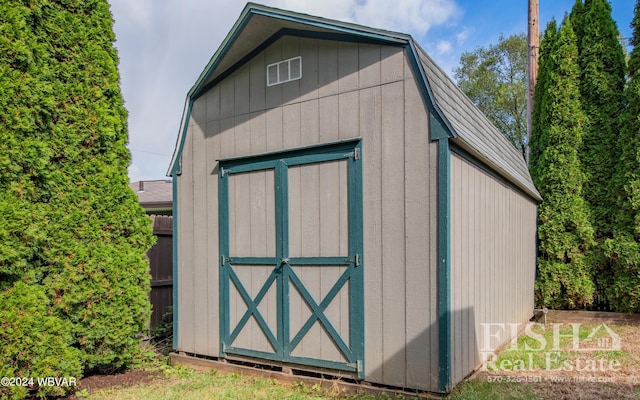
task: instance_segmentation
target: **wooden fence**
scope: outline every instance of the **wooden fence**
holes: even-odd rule
[[[152,215],[153,233],[157,238],[157,242],[148,252],[148,257],[150,262],[151,282],[151,286],[150,301],[152,305],[152,315],[150,325],[152,330],[163,322],[163,317],[169,310],[172,305],[173,288],[172,225],[172,217],[168,216]]]

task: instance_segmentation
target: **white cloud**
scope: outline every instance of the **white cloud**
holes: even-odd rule
[[[452,49],[452,45],[450,41],[444,40],[442,40],[437,42],[436,48],[439,54],[444,54],[449,53]]]
[[[295,0],[276,0],[270,3],[276,6],[335,19],[346,20],[373,27],[385,29],[422,36],[431,28],[445,23],[455,16],[459,15],[460,11],[454,0],[325,0],[321,1]]]
[[[471,30],[467,27],[463,27],[463,29],[459,32],[456,34],[456,38],[457,42],[459,45],[465,43],[471,32]]]

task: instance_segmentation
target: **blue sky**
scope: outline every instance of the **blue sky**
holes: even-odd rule
[[[129,145],[132,155],[132,164],[128,170],[131,181],[158,179],[164,179],[175,144],[186,94],[245,6],[245,2],[227,0],[109,0],[115,20],[116,46],[119,52],[122,89],[129,115]],[[527,0],[320,0],[265,0],[260,3],[280,8],[411,34],[449,75],[458,64],[461,53],[497,42],[500,34],[508,35],[527,31]],[[571,10],[575,0],[540,0],[540,31],[552,17],[561,21],[565,13]],[[624,38],[631,36],[630,22],[632,17],[635,0],[612,0],[613,15]]]

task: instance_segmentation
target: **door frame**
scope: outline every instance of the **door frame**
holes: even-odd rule
[[[219,238],[220,262],[219,266],[220,328],[220,356],[225,357],[227,352],[239,355],[345,371],[356,372],[359,378],[364,378],[364,353],[363,200],[361,138],[299,148],[278,152],[218,160],[219,228]],[[349,257],[301,257],[289,258],[288,187],[288,167],[326,162],[347,159],[347,176],[349,239]],[[261,170],[274,170],[275,188],[276,252],[275,257],[230,257],[229,214],[229,175]],[[300,289],[301,282],[293,273],[293,279],[289,274],[293,265],[316,264],[347,265],[346,270],[330,292],[314,306],[308,301],[316,302],[307,295],[303,295],[303,299],[313,310],[310,318],[315,320],[308,324],[307,330],[317,321],[322,324],[337,347],[349,362],[342,362],[294,356],[290,354],[293,349],[289,347],[293,338],[290,337],[289,294],[289,284],[294,285]],[[230,265],[256,265],[260,263],[270,265],[274,268],[266,282],[254,299],[246,293],[240,293],[247,304],[246,320],[254,315],[261,329],[275,349],[275,353],[268,353],[256,350],[229,347],[235,338],[231,332],[229,313],[230,284],[235,274]],[[336,341],[335,334],[339,340],[340,335],[323,321],[323,312],[340,289],[340,280],[343,286],[349,280],[349,346]],[[255,311],[263,297],[273,284],[277,285],[277,333],[265,332],[265,323]],[[301,328],[296,345],[305,333]]]

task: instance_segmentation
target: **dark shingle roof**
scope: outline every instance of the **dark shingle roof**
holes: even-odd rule
[[[163,208],[171,207],[173,193],[171,180],[152,180],[148,181],[139,181],[130,183],[129,186],[137,195],[142,206],[146,208],[165,207]]]
[[[530,176],[527,164],[522,155],[457,86],[447,75],[430,57],[424,50],[417,46],[420,63],[424,69],[427,80],[436,104],[456,135],[454,141],[466,150],[472,153],[499,173],[527,192],[531,196],[539,200],[541,198]]]

